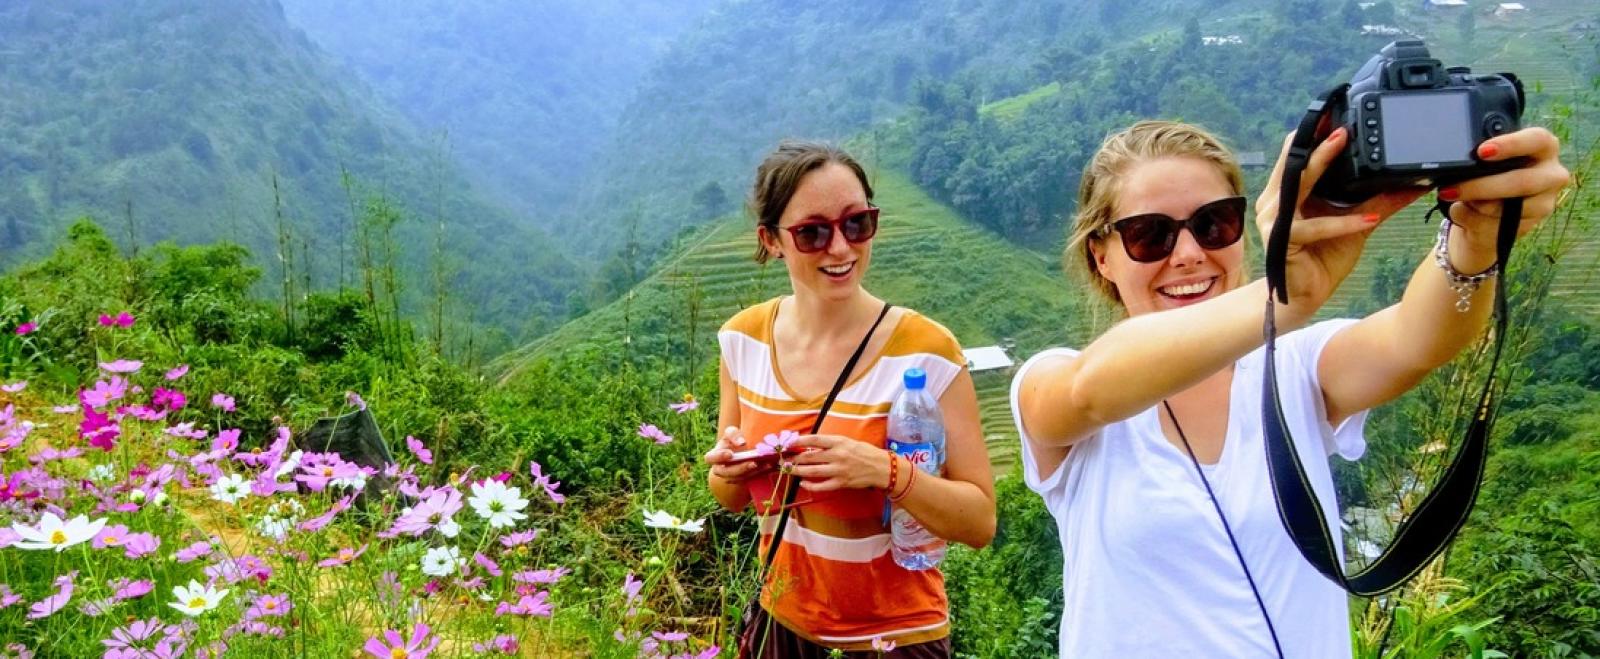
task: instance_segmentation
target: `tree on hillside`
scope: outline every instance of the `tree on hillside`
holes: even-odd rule
[[[1348,0],[1341,6],[1340,17],[1341,22],[1347,29],[1360,29],[1364,23],[1364,13],[1360,5],[1359,0]]]
[[[728,197],[721,185],[714,181],[709,181],[693,194],[692,202],[697,213],[702,218],[710,218],[721,214],[728,204]]]

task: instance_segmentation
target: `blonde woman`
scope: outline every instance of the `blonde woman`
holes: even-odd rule
[[[1280,524],[1267,474],[1260,421],[1265,281],[1250,278],[1243,239],[1246,208],[1241,174],[1233,156],[1216,138],[1191,124],[1145,121],[1108,137],[1083,174],[1076,217],[1064,259],[1127,316],[1081,350],[1051,349],[1029,359],[1015,375],[1011,403],[1022,440],[1025,478],[1056,518],[1065,559],[1060,654],[1072,657],[1351,657],[1346,595],[1301,556]],[[1557,159],[1560,144],[1547,130],[1532,128],[1487,140],[1477,152],[1486,161],[1530,156],[1524,168],[1463,183],[1440,192],[1452,204],[1444,267],[1422,248],[1401,302],[1364,318],[1309,322],[1355,265],[1371,230],[1423,191],[1388,192],[1343,215],[1315,216],[1306,195],[1349,137],[1338,131],[1316,149],[1304,174],[1288,260],[1289,304],[1278,304],[1278,371],[1286,416],[1334,534],[1340,527],[1327,455],[1357,459],[1366,447],[1362,427],[1368,409],[1399,396],[1480,336],[1492,308],[1492,286],[1482,286],[1460,313],[1449,276],[1479,273],[1494,265],[1500,198],[1527,197],[1521,230],[1530,230],[1551,212],[1568,175]],[[1257,202],[1257,222],[1265,236],[1275,218],[1283,158]]]

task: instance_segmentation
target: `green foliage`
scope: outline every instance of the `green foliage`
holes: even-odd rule
[[[166,239],[189,245],[226,240],[273,259],[246,263],[264,270],[263,286],[291,280],[296,290],[335,288],[355,281],[356,203],[380,198],[406,218],[425,216],[450,228],[452,252],[473,257],[451,282],[477,322],[517,330],[530,310],[559,318],[565,290],[576,280],[576,269],[539,231],[474,191],[449,161],[431,157],[428,142],[340,71],[288,24],[276,2],[167,0],[121,5],[111,12],[93,2],[28,1],[0,6],[0,33],[5,35],[0,101],[0,178],[8,182],[0,196],[0,259],[9,265],[38,256],[67,233],[65,220],[89,213],[105,222],[110,236],[131,253]],[[426,250],[408,250],[394,261],[399,280],[421,281],[426,270]],[[423,244],[428,228],[409,221],[394,233],[400,244]],[[412,294],[401,304],[418,309],[420,296]]]
[[[1000,523],[994,542],[987,548],[978,552],[962,546],[951,547],[944,567],[954,627],[952,637],[957,656],[984,657],[1034,657],[1052,655],[1057,651],[1061,614],[1062,557],[1055,522],[1039,497],[1027,489],[1019,472],[1014,471],[994,484]]]

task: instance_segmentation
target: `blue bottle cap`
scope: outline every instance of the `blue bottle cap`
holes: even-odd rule
[[[924,388],[926,383],[926,374],[924,370],[920,368],[913,367],[908,369],[904,372],[903,379],[905,388],[909,390],[919,390]]]

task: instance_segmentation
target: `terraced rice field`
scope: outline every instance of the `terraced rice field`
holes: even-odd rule
[[[960,218],[894,173],[876,174],[877,200],[884,211],[865,285],[880,297],[919,311],[947,325],[964,346],[991,345],[1007,337],[1017,343],[1017,360],[1043,347],[1083,340],[1088,322],[1064,277],[1052,271],[1045,257],[1017,247]],[[717,328],[738,310],[789,291],[789,283],[781,262],[759,267],[749,259],[755,245],[752,227],[742,218],[730,218],[707,227],[682,244],[627,296],[572,322],[548,336],[498,360],[494,367],[504,385],[514,387],[520,367],[537,359],[590,349],[634,351],[667,359],[673,353],[691,349],[704,369],[715,364]],[[1009,373],[986,373],[977,378],[983,426],[1000,475],[1014,460],[1017,442],[1008,407]]]

